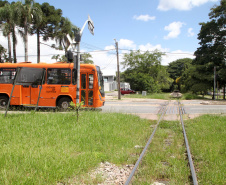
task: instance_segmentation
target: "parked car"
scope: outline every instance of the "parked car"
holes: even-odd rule
[[[133,90],[126,88],[121,88],[120,90],[122,95],[127,94],[134,94],[137,93]]]

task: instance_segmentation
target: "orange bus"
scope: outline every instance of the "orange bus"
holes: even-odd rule
[[[42,63],[36,64],[29,62],[13,63],[0,63],[0,108],[6,108],[9,100],[13,85],[13,81],[18,67],[37,68],[41,68],[45,70],[45,75],[39,100],[38,107],[59,107],[63,109],[67,109],[70,105],[71,100],[76,103],[77,74],[77,70],[73,68],[75,64],[71,63],[59,63],[50,64]],[[83,101],[85,107],[92,107],[94,108],[103,106],[105,102],[104,84],[103,80],[102,73],[99,66],[91,64],[81,64],[80,67],[80,102]],[[40,85],[15,85],[11,99],[10,104],[11,105],[33,106],[37,104],[39,92]],[[26,79],[26,74],[22,74],[24,79]]]

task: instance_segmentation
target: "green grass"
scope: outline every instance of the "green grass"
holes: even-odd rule
[[[89,178],[88,173],[102,162],[110,162],[118,165],[127,164],[135,164],[140,154],[142,149],[136,149],[134,145],[144,146],[153,130],[149,125],[157,123],[154,121],[148,121],[132,115],[102,113],[98,112],[89,112],[83,111],[80,115],[78,124],[73,113],[44,113],[8,114],[6,118],[0,114],[0,184],[8,185],[15,184],[56,184],[60,182],[63,184],[68,184],[69,180],[76,178],[77,185],[83,182],[87,184],[94,184],[101,183],[103,179],[98,176],[94,179]],[[155,181],[182,185],[191,183],[190,176],[181,125],[177,122],[162,121],[159,126],[151,144],[133,180],[133,184],[150,184]],[[199,184],[225,184],[226,157],[226,149],[225,145],[226,141],[226,116],[213,116],[205,115],[195,119],[185,121],[185,125],[189,142],[190,148],[193,158]]]
[[[184,93],[180,99],[182,100],[186,100],[199,99],[209,99],[204,97],[203,97],[199,95],[197,95],[190,93]]]
[[[122,98],[138,98],[153,99],[161,99],[165,100],[176,99],[178,98],[174,98],[169,95],[172,93],[157,93],[149,94],[148,92],[147,96],[143,96],[140,94],[134,94],[122,96]],[[184,100],[199,99],[207,99],[200,96],[190,93],[185,93],[181,95],[183,96],[182,97],[178,99]]]
[[[190,181],[189,178],[190,173],[185,153],[184,140],[183,138],[181,125],[177,122],[173,121],[170,122],[168,121],[161,122],[144,158],[139,168],[138,172],[133,180],[133,185],[149,185],[155,182],[160,182],[168,184],[182,185],[189,184]]]
[[[225,177],[226,167],[226,116],[205,115],[192,120],[186,121],[186,130],[188,137],[192,155],[194,156],[194,164],[196,168],[197,172],[197,178],[200,184],[211,184],[224,185],[226,181],[226,175]]]
[[[189,170],[187,157],[181,125],[177,122],[167,122],[165,121],[160,124],[154,137],[134,179],[133,180],[133,185],[149,185],[154,182],[161,182],[169,184],[177,185],[192,184],[190,169]],[[205,115],[195,119],[186,121],[185,124],[187,134],[190,148],[199,184],[224,185],[226,181],[225,173],[226,169],[226,127],[226,116]]]
[[[169,100],[170,98],[170,93],[157,93],[149,94],[149,92],[146,96],[142,96],[142,94],[135,94],[125,95],[121,97],[124,98],[138,98],[153,99],[158,99]]]
[[[150,127],[150,122],[146,120],[142,120],[136,116],[119,114],[107,114],[96,112],[81,112],[78,124],[73,113],[44,113],[8,114],[6,118],[0,114],[0,184],[8,185],[15,184],[57,184],[57,182],[66,183],[72,178],[86,175],[91,170],[101,162],[107,161],[116,164],[130,164],[135,162],[142,149],[135,149],[134,145],[144,145],[152,130]],[[93,184],[96,179],[91,180],[86,184]]]

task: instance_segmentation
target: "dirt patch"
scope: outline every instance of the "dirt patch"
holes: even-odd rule
[[[125,183],[131,172],[134,167],[134,165],[126,165],[120,166],[120,167],[114,164],[107,162],[101,163],[103,162],[101,162],[98,167],[89,172],[88,174],[83,177],[79,178],[75,177],[74,178],[70,178],[66,184],[81,185],[97,184],[100,185],[122,185]],[[58,182],[57,185],[63,185],[66,183],[60,182]]]
[[[135,165],[126,165],[119,167],[117,165],[107,162],[103,163],[100,163],[99,167],[98,167],[91,172],[90,175],[91,178],[94,179],[98,177],[102,179],[104,181],[100,183],[97,184],[100,185],[112,184],[119,185],[123,185],[126,181],[132,170],[134,166]]]
[[[156,114],[142,113],[138,113],[140,114],[133,114],[136,115],[143,119],[154,120],[158,120],[159,118],[160,117]],[[170,121],[178,121],[180,120],[180,116],[176,114],[171,114],[169,115],[165,115],[163,119],[163,120]],[[184,114],[183,117],[184,120],[193,119],[202,115],[203,114]]]
[[[164,115],[163,121],[164,120],[171,121],[175,121],[180,120],[180,119],[179,115],[175,114],[168,114]]]
[[[203,101],[199,104],[208,105],[226,105],[226,100],[207,100],[209,101],[205,100],[207,101]]]
[[[157,114],[143,113],[138,113],[134,114],[136,115],[143,119],[154,120],[158,120],[158,115]]]

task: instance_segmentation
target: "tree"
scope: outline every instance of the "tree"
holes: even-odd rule
[[[200,74],[204,75],[209,77],[210,78],[206,79],[208,83],[209,84],[213,85],[213,72],[214,66],[218,66],[218,71],[223,69],[224,73],[220,72],[219,73],[218,75],[223,75],[225,73],[226,69],[226,29],[225,24],[226,26],[226,0],[221,0],[220,5],[218,6],[214,6],[211,10],[209,14],[210,21],[209,21],[205,23],[200,23],[201,27],[200,34],[199,32],[198,36],[200,47],[196,49],[195,55],[196,57],[193,63],[194,64],[199,65],[197,69]],[[220,84],[225,85],[226,81],[226,79],[222,76],[218,79],[220,83]],[[213,95],[214,97],[214,92]]]
[[[31,23],[32,25],[32,20],[36,19],[36,22],[41,22],[42,17],[42,13],[41,9],[37,6],[34,6],[34,0],[25,0],[24,3],[20,2],[19,1],[17,5],[18,7],[18,16],[20,20],[20,25],[23,29],[23,32],[21,29],[20,32],[23,38],[25,51],[25,61],[28,61],[28,34],[31,33],[30,29]]]
[[[6,61],[7,56],[6,52],[7,54],[7,50],[0,44],[0,63],[4,63],[2,62]]]
[[[170,63],[169,64],[167,68],[168,73],[170,74],[170,79],[171,77],[174,81],[171,87],[171,90],[174,90],[174,86],[177,85],[179,90],[181,91],[181,86],[182,82],[181,81],[181,77],[185,71],[185,70],[189,68],[192,63],[192,59],[188,58],[182,58],[184,59],[179,59]]]
[[[74,34],[73,30],[75,26],[74,27],[68,18],[61,17],[61,19],[59,23],[56,28],[56,30],[54,36],[54,37],[56,41],[59,45],[60,48],[61,46],[64,50],[66,55],[66,53],[70,45],[70,41],[68,40],[68,36],[71,36],[69,37],[74,38]]]
[[[12,56],[11,58],[11,39],[10,35],[13,22],[13,10],[11,5],[7,2],[5,2],[4,4],[5,5],[0,8],[0,18],[2,26],[3,31],[3,35],[7,37],[8,41],[8,48],[9,62],[13,62],[11,60]],[[3,3],[1,4],[3,5]]]
[[[122,73],[122,79],[123,79],[127,82],[129,82],[131,86],[134,90],[141,91],[145,90],[149,92],[159,92],[163,89],[167,88],[167,86],[170,82],[171,81],[168,74],[165,70],[163,66],[161,66],[161,57],[164,54],[156,50],[152,53],[151,54],[148,50],[144,53],[141,53],[139,49],[138,51],[132,51],[128,54],[124,54],[124,62],[122,62],[123,66],[127,69]],[[162,75],[167,78],[162,79],[161,75]]]
[[[14,63],[17,63],[16,50],[17,39],[16,34],[15,27],[17,23],[18,25],[18,20],[17,3],[13,2],[10,4],[6,1],[1,1],[0,4],[0,15],[1,19],[0,23],[2,24],[3,30],[3,35],[7,36],[8,40],[9,59],[10,63],[12,61],[11,58],[11,41],[10,34],[12,34],[13,52],[13,57]]]
[[[167,68],[164,66],[160,66],[159,73],[158,71],[157,81],[160,89],[164,91],[166,91],[170,90],[170,88],[174,80],[169,76],[171,75],[167,72]]]
[[[81,63],[88,64],[93,64],[94,63],[93,60],[89,59],[93,57],[92,56],[90,53],[85,53],[83,54],[82,55],[82,59]]]
[[[35,3],[35,6],[39,7],[41,9],[42,13],[42,17],[41,21],[38,19],[34,18],[33,21],[32,32],[33,34],[37,34],[37,63],[41,62],[40,61],[40,36],[43,36],[43,40],[46,41],[50,39],[48,38],[54,38],[54,33],[56,30],[56,28],[59,23],[61,19],[62,14],[62,10],[60,9],[55,9],[55,7],[54,6],[50,6],[48,3],[44,3],[41,5],[37,3]]]
[[[62,55],[61,58],[59,54],[56,55],[54,55],[53,54],[52,59],[55,59],[57,63],[58,62],[63,62],[67,61],[67,59],[65,55]]]
[[[186,92],[187,91],[191,91],[196,94],[198,93],[205,94],[206,94],[208,89],[210,89],[212,84],[209,83],[208,80],[212,75],[213,74],[207,74],[203,75],[203,71],[205,71],[205,67],[204,69],[203,66],[199,65],[190,65],[183,73],[180,80],[181,81],[182,91]]]
[[[51,59],[55,59],[56,61],[57,62],[60,56],[58,53],[57,55],[53,55]]]

